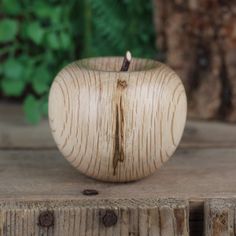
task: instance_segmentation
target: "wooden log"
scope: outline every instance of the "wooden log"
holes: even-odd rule
[[[157,47],[165,56],[164,60],[173,68],[175,69],[182,79],[187,90],[188,102],[188,111],[189,117],[205,119],[221,119],[227,121],[236,122],[236,85],[235,81],[236,71],[235,67],[236,59],[235,26],[236,20],[235,16],[236,8],[236,2],[231,0],[227,1],[211,0],[175,0],[171,1],[159,0],[153,0],[155,17],[154,18],[157,34]]]
[[[209,200],[205,202],[205,235],[208,236],[231,236],[235,235],[235,205],[232,201],[228,200],[218,199],[212,199],[214,200]]]

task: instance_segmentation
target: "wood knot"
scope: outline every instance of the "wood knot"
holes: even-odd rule
[[[124,80],[122,80],[118,79],[117,86],[119,88],[123,89],[127,87],[128,85],[126,81]]]

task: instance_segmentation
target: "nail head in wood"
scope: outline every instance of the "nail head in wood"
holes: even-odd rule
[[[116,224],[118,219],[118,218],[116,214],[113,210],[106,210],[106,211],[103,217],[102,218],[102,222],[105,227],[110,227]]]
[[[85,189],[84,191],[83,189],[83,193],[82,191],[83,195],[90,196],[94,195],[98,195],[99,193],[97,190],[93,189]]]
[[[42,227],[48,227],[46,228],[53,226],[54,224],[54,216],[53,212],[49,211],[45,211],[41,212],[38,218],[38,225]]]

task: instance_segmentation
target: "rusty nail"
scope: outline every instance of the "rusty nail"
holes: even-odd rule
[[[94,189],[85,189],[84,191],[83,189],[83,193],[82,191],[83,195],[91,196],[94,195],[98,195],[98,191]]]
[[[42,212],[41,212],[38,218],[38,225],[42,227],[48,227],[46,228],[53,226],[54,224],[54,215],[52,211],[44,211]]]
[[[102,218],[103,225],[106,227],[110,227],[116,224],[118,219],[116,213],[112,210],[106,210],[106,211],[103,217]]]

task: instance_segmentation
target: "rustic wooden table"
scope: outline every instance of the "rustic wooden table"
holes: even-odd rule
[[[188,122],[185,131],[180,147],[169,162],[152,176],[137,182],[122,184],[103,183],[86,177],[78,172],[68,164],[57,150],[50,134],[47,121],[43,121],[39,126],[32,127],[26,124],[19,107],[0,104],[0,235],[53,235],[57,236],[84,235],[117,235],[121,236],[150,235],[202,235],[205,231],[205,235],[234,235],[236,231],[235,215],[236,181],[236,126],[213,122],[209,123],[192,121]],[[92,195],[95,191],[87,191],[89,195],[82,193],[87,189],[97,190],[98,195]]]

